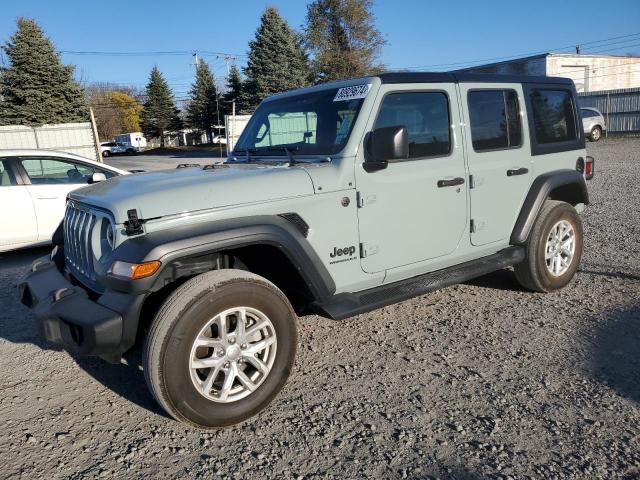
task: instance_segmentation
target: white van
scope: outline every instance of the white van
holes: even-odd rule
[[[139,151],[144,149],[147,147],[147,143],[146,139],[141,132],[135,132],[131,133],[120,134],[115,136],[114,141],[117,143],[123,144],[134,149],[135,151]]]

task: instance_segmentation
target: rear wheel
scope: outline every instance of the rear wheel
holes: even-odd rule
[[[600,139],[602,135],[602,131],[601,127],[597,126],[596,126],[592,128],[592,129],[589,137],[592,142],[596,142]]]
[[[109,157],[111,153],[109,152],[111,151],[106,150],[102,152],[102,156],[105,157]]]
[[[286,382],[294,362],[297,340],[295,314],[284,294],[272,283],[254,274],[239,270],[218,270],[199,275],[178,288],[164,303],[154,320],[146,340],[144,352],[144,366],[147,383],[153,395],[161,406],[176,419],[204,428],[218,428],[239,423],[258,413],[270,403]]]
[[[517,280],[524,287],[534,291],[543,292],[549,292],[562,288],[570,282],[576,273],[581,258],[583,246],[583,231],[581,219],[572,205],[564,202],[548,200],[544,205],[533,227],[526,246],[526,259],[514,267]]]

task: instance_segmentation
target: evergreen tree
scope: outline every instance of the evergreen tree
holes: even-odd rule
[[[214,77],[207,63],[203,60],[199,60],[196,69],[196,77],[195,82],[192,86],[190,94],[190,100],[186,110],[186,120],[189,126],[206,132],[207,142],[210,143],[213,138],[212,124],[218,125],[220,117],[218,95]]]
[[[372,13],[373,0],[315,0],[308,5],[305,44],[312,55],[312,68],[314,80],[318,83],[367,75],[381,71],[384,67],[377,63],[382,46],[386,43],[380,32],[375,27],[375,19]]]
[[[263,98],[276,93],[309,85],[310,73],[307,58],[303,50],[300,36],[291,28],[274,7],[268,7],[262,15],[260,25],[257,30],[255,38],[249,45],[250,49],[245,74],[247,78],[241,98],[241,103],[244,111],[252,112]]]
[[[53,124],[88,121],[88,114],[82,88],[73,78],[74,66],[60,64],[60,57],[50,40],[34,20],[19,17],[17,21],[18,29],[2,47],[9,60],[10,66],[0,69],[0,125],[32,125]]]
[[[164,133],[168,130],[175,130],[181,128],[181,122],[171,89],[158,68],[154,66],[151,72],[149,82],[146,87],[146,98],[141,115],[141,124],[142,130],[149,138],[159,137],[161,142],[161,146],[164,146]]]
[[[241,114],[245,113],[241,101],[243,93],[243,83],[239,69],[236,65],[232,65],[229,73],[229,77],[227,85],[227,90],[223,97],[224,113],[229,115],[233,112],[232,103],[235,102],[235,109],[237,114]]]

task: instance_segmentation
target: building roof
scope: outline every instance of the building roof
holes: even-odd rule
[[[549,52],[545,53],[517,58],[498,62],[489,63],[467,67],[454,71],[457,72],[469,72],[478,69],[514,63],[518,63],[541,59],[548,57],[569,57],[592,58],[609,58],[632,59],[636,59],[640,60],[640,56],[628,55],[610,55],[596,54],[558,53]]]

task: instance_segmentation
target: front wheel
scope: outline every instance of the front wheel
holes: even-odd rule
[[[239,270],[217,270],[200,275],[188,281],[169,296],[157,314],[146,339],[143,362],[147,384],[158,403],[173,417],[202,428],[219,428],[239,423],[258,413],[269,404],[285,384],[293,365],[297,345],[296,316],[286,297],[275,285],[263,278],[248,272]]]
[[[514,266],[515,274],[518,281],[525,288],[540,292],[550,292],[561,288],[568,284],[574,276],[580,263],[583,247],[583,229],[580,217],[573,206],[565,202],[548,200],[543,206],[536,220],[526,245],[526,259],[521,263]]]
[[[601,127],[597,126],[596,126],[591,130],[589,138],[592,142],[596,142],[600,139],[602,135],[602,131]]]
[[[105,158],[110,156],[110,151],[107,150],[102,152],[102,156]]]

